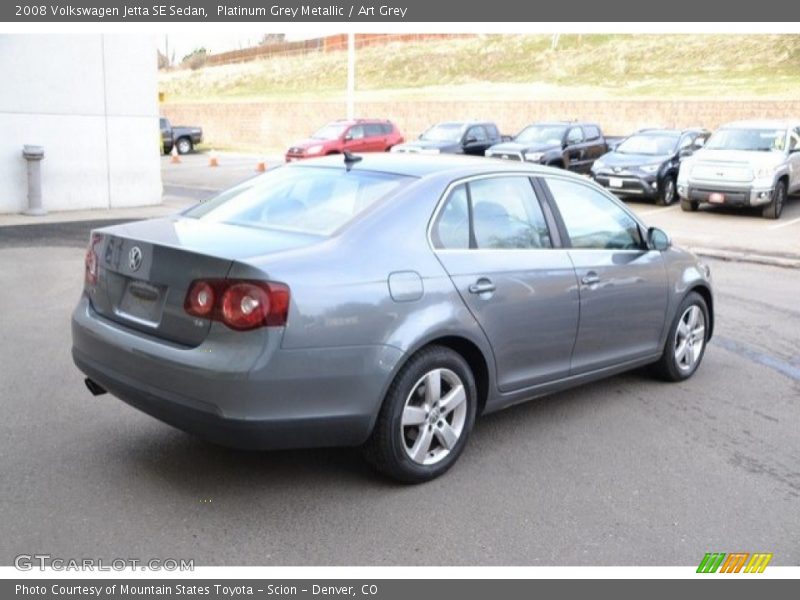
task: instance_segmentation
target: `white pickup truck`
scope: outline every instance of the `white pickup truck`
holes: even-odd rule
[[[695,211],[701,203],[734,207],[761,207],[764,218],[778,219],[789,195],[800,191],[800,121],[746,121],[726,124],[717,130],[700,150],[682,160],[677,183],[682,209],[686,211]]]

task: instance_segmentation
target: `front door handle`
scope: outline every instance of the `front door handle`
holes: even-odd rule
[[[469,286],[468,291],[473,294],[481,294],[496,291],[496,286],[490,279],[486,278],[482,278],[477,280],[477,282]]]
[[[589,271],[581,278],[581,282],[585,285],[590,285],[594,284],[599,283],[600,279],[599,275],[594,271]]]

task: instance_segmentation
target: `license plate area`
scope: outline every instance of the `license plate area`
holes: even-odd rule
[[[134,279],[128,279],[121,300],[114,313],[124,318],[152,327],[158,327],[162,315],[166,289],[162,286],[158,286]]]
[[[715,204],[723,204],[725,201],[725,194],[717,192],[714,192],[709,195],[708,202]]]
[[[609,177],[609,187],[620,188],[624,187],[624,180],[620,178],[613,177]]]

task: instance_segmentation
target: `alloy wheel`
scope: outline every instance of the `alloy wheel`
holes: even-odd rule
[[[408,457],[415,463],[428,466],[439,463],[451,452],[458,442],[464,429],[467,415],[467,397],[464,384],[454,371],[444,368],[438,368],[428,372],[419,379],[412,389],[404,404],[401,420],[401,433],[404,449]]]
[[[685,310],[680,319],[675,333],[674,350],[675,361],[679,369],[685,373],[695,368],[701,356],[705,343],[705,316],[699,305],[693,304]]]

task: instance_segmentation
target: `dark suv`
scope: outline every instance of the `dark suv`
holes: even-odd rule
[[[285,162],[346,152],[384,152],[403,142],[404,138],[396,126],[390,120],[364,119],[338,120],[328,124],[316,132],[309,138],[295,143],[286,151]]]
[[[643,129],[626,138],[612,151],[606,154],[596,161],[592,169],[592,177],[599,183],[620,197],[630,197],[635,196],[653,199],[660,205],[669,205],[678,199],[676,182],[681,160],[703,145],[711,133],[703,129],[695,128],[686,130],[670,129]]]
[[[537,123],[530,125],[524,129],[511,140],[491,147],[486,152],[487,157],[529,162],[566,169],[581,173],[588,173],[595,160],[608,151],[607,141],[598,125],[591,123],[556,121],[558,122]]]
[[[435,125],[427,130],[415,141],[396,146],[391,151],[396,152],[435,154],[444,153],[477,155],[482,156],[490,146],[500,143],[503,139],[495,123],[480,121],[462,121],[460,122],[443,122]]]

